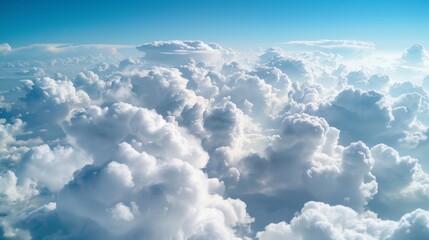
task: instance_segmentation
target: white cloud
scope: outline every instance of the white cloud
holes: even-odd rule
[[[268,49],[264,54],[260,56],[261,63],[271,67],[275,67],[279,69],[289,77],[293,81],[308,81],[312,79],[312,75],[310,70],[305,62],[301,59],[286,56],[285,57],[283,53],[276,49]]]
[[[419,98],[408,97],[399,99],[393,103],[388,103],[384,94],[374,91],[365,91],[350,89],[346,89],[338,93],[335,98],[328,103],[321,104],[315,114],[324,117],[333,126],[341,130],[341,142],[346,143],[361,140],[372,146],[381,143],[396,146],[399,144],[403,144],[407,146],[414,147],[420,142],[425,140],[424,133],[427,130],[420,123],[416,117],[420,104]],[[373,134],[366,134],[369,132]]]
[[[349,72],[347,76],[346,76],[348,85],[349,84],[356,88],[366,90],[381,90],[385,85],[389,83],[390,79],[389,76],[380,74],[369,75],[371,74],[361,71],[351,71],[353,72]]]
[[[296,45],[313,46],[321,48],[331,49],[338,48],[347,48],[368,49],[373,49],[375,48],[375,44],[371,42],[360,41],[354,40],[316,40],[312,41],[289,41],[282,44],[292,45]]]
[[[51,191],[58,191],[67,183],[71,180],[74,172],[80,169],[87,164],[92,163],[92,159],[83,153],[70,147],[58,146],[52,149],[47,145],[42,145],[31,148],[22,161],[21,165],[18,170],[18,177],[24,179],[30,179],[41,186],[45,186]]]
[[[224,199],[217,194],[211,195],[208,190],[209,182],[201,170],[180,159],[172,159],[167,161],[161,158],[156,158],[144,152],[139,152],[129,144],[123,143],[119,145],[118,153],[114,154],[118,162],[112,161],[104,167],[86,167],[61,191],[57,204],[58,214],[66,221],[78,222],[90,218],[95,224],[94,232],[99,228],[111,235],[106,239],[117,239],[136,235],[151,238],[181,238],[186,239],[203,234],[216,239],[235,239],[232,228],[250,223],[251,219],[246,212],[244,203],[238,200]],[[218,234],[204,231],[213,227],[213,231],[227,233],[223,238]],[[96,236],[82,231],[77,236],[88,238]],[[153,168],[148,167],[147,161],[152,161]],[[80,231],[78,228],[72,231]],[[96,203],[95,207],[92,203]]]
[[[263,232],[258,232],[257,237],[261,240],[295,239],[299,240],[322,239],[379,239],[388,240],[411,239],[423,239],[427,236],[429,229],[427,223],[429,219],[429,212],[419,209],[401,217],[398,222],[379,219],[375,213],[371,212],[358,213],[349,208],[342,206],[332,206],[318,202],[310,202],[305,204],[299,215],[295,216],[289,223],[283,222],[268,225]]]
[[[46,60],[56,58],[73,57],[104,54],[107,56],[111,55],[120,54],[120,50],[132,49],[134,46],[126,45],[116,45],[98,44],[88,45],[66,44],[36,44],[24,46],[16,48],[12,48],[9,44],[1,44],[0,53],[0,61],[23,60]]]
[[[111,209],[109,209],[109,213],[110,212],[113,219],[119,221],[130,221],[134,220],[134,216],[129,207],[125,205],[122,203],[118,203]]]
[[[0,176],[0,187],[2,194],[2,201],[4,197],[6,201],[12,202],[19,201],[24,201],[28,200],[32,196],[38,194],[38,191],[35,186],[34,182],[30,181],[25,181],[22,185],[18,185],[18,179],[15,174],[15,173],[9,170]],[[6,204],[8,203],[3,203]]]
[[[416,44],[410,47],[411,48],[406,49],[401,58],[401,60],[406,66],[417,67],[422,67],[426,65],[429,58],[428,54],[423,46],[418,44]]]
[[[176,66],[189,62],[192,59],[198,62],[218,63],[225,59],[231,58],[234,54],[234,51],[230,49],[225,49],[216,44],[208,44],[201,41],[185,41],[174,40],[170,41],[157,41],[150,43],[148,43],[138,46],[137,49],[145,53],[144,59],[150,62],[160,64],[164,64]]]
[[[359,41],[294,41],[287,46],[302,45],[307,51],[287,51],[273,47],[251,62],[238,57],[233,60],[236,51],[198,41],[166,41],[143,44],[139,47],[141,59],[129,58],[119,61],[129,46],[48,44],[14,48],[0,46],[0,70],[6,72],[2,77],[21,80],[17,87],[1,92],[0,101],[0,193],[1,231],[5,238],[100,239],[251,239],[259,231],[258,238],[345,239],[410,239],[426,232],[427,212],[429,196],[429,182],[424,159],[427,155],[429,99],[425,83],[399,82],[396,75],[389,75],[399,67],[383,61],[390,71],[373,62],[373,44]],[[334,51],[355,51],[368,57],[370,68],[355,64],[358,60]],[[103,56],[81,56],[100,52]],[[424,67],[410,66],[424,72]],[[399,66],[411,67],[398,61]]]
[[[427,203],[429,196],[429,176],[423,170],[418,160],[407,156],[400,156],[398,152],[394,149],[385,145],[377,145],[371,149],[371,153],[375,161],[373,172],[377,179],[379,186],[379,190],[370,203],[369,207],[377,211],[380,216],[396,219],[405,214],[412,211],[417,208],[422,208],[426,209],[429,207]]]

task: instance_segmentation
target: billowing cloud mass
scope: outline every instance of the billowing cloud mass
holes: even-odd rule
[[[351,40],[294,41],[270,48],[251,58],[244,58],[239,52],[211,42],[174,40],[145,43],[128,53],[129,46],[44,44],[14,48],[7,44],[0,44],[0,80],[4,82],[0,91],[0,234],[2,239],[136,239],[257,239],[264,240],[287,239],[352,239],[419,240],[429,238],[429,139],[429,77],[427,53],[422,45],[414,45],[386,63],[367,67],[370,62],[359,64],[363,55],[373,59],[377,48],[373,43]]]
[[[397,222],[379,219],[375,213],[367,211],[358,213],[349,208],[340,205],[332,206],[318,202],[308,202],[304,206],[299,215],[295,216],[290,223],[283,222],[268,225],[263,232],[257,232],[257,239],[264,240],[295,239],[301,240],[304,239],[379,239],[387,240],[414,239],[423,239],[427,238],[429,229],[427,222],[429,213],[421,209],[418,209],[405,215]]]

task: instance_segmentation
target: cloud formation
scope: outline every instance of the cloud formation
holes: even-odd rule
[[[257,238],[263,240],[294,239],[304,240],[315,239],[381,239],[385,240],[414,239],[422,239],[426,238],[429,230],[427,223],[429,216],[429,212],[419,209],[405,215],[398,222],[379,219],[375,213],[371,212],[366,212],[358,213],[349,208],[340,205],[332,206],[318,202],[308,202],[304,206],[299,215],[293,218],[290,223],[283,222],[268,225],[263,232],[258,232]]]
[[[336,50],[352,49],[364,54],[375,49],[372,43],[353,41],[295,41],[287,45],[302,45],[312,50],[287,51],[276,46],[253,56],[255,60],[243,59],[238,52],[210,42],[173,40],[145,43],[136,48],[142,52],[137,57],[124,54],[122,46],[92,45],[37,45],[15,49],[6,44],[0,45],[0,69],[14,83],[0,94],[0,234],[6,239],[293,239],[423,239],[428,235],[429,181],[427,171],[429,98],[426,79],[401,81],[378,65],[370,68],[348,64],[347,57]],[[424,48],[416,45],[410,48],[392,69],[407,68],[425,72]],[[103,53],[89,58],[82,54]]]

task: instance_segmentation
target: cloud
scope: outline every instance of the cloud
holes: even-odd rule
[[[325,118],[332,125],[341,131],[341,141],[344,143],[361,140],[370,145],[375,145],[379,143],[383,143],[395,146],[402,143],[409,146],[416,146],[421,141],[425,140],[424,134],[425,130],[416,119],[416,115],[420,105],[420,99],[417,95],[414,97],[400,98],[391,105],[386,102],[386,98],[382,93],[374,91],[365,91],[350,89],[345,89],[339,93],[330,103],[323,103],[316,112],[316,114]],[[371,135],[365,134],[372,131]]]
[[[4,53],[12,50],[11,46],[7,43],[2,43],[4,44],[0,44],[0,52]]]
[[[295,216],[289,223],[283,222],[268,225],[263,232],[258,232],[257,237],[262,240],[267,240],[288,239],[290,238],[302,240],[317,239],[383,239],[387,240],[412,239],[422,239],[426,237],[429,230],[427,224],[429,213],[421,209],[418,209],[401,217],[397,222],[379,219],[375,213],[371,212],[358,213],[349,208],[340,205],[332,206],[318,202],[308,202],[304,206],[299,215]]]
[[[80,169],[87,164],[92,163],[92,159],[83,152],[76,150],[71,147],[57,146],[52,149],[47,145],[41,145],[32,148],[28,151],[21,161],[17,171],[17,174],[20,179],[29,179],[37,183],[41,187],[46,187],[51,191],[58,191],[73,178],[73,174],[75,171]]]
[[[191,59],[195,60],[197,62],[202,62],[215,63],[221,61],[226,58],[229,58],[234,55],[234,51],[230,49],[225,49],[216,44],[207,44],[201,41],[183,41],[173,40],[171,41],[157,41],[150,43],[148,43],[138,46],[137,49],[145,53],[144,59],[150,62],[175,66],[186,63]]]
[[[199,41],[161,41],[140,45],[139,59],[125,53],[129,46],[51,44],[12,48],[2,44],[0,52],[2,77],[18,82],[0,93],[0,235],[6,239],[252,239],[300,238],[305,239],[415,239],[426,232],[428,200],[429,195],[427,167],[424,160],[427,155],[429,99],[425,86],[411,81],[396,82],[397,76],[380,68],[369,61],[371,68],[354,65],[357,60],[331,51],[353,49],[371,59],[372,44],[358,41],[306,41],[293,43],[312,48],[311,52],[289,51],[274,47],[245,60],[232,50]]]
[[[416,44],[410,47],[411,48],[406,49],[401,58],[402,63],[406,65],[407,66],[417,67],[421,67],[426,66],[428,59],[428,55],[426,51],[422,45]]]
[[[22,82],[21,92],[22,92],[24,96],[13,104],[11,110],[1,112],[6,116],[13,115],[18,116],[25,122],[27,127],[32,131],[42,131],[47,128],[57,127],[57,131],[47,132],[43,133],[39,132],[39,136],[44,136],[48,139],[58,137],[62,132],[59,125],[69,114],[72,110],[86,106],[90,103],[90,99],[86,92],[81,90],[76,90],[72,82],[67,80],[55,80],[49,77],[46,77],[33,80],[26,80]]]
[[[296,81],[304,81],[311,80],[312,77],[307,65],[303,60],[296,58],[288,57],[284,56],[281,52],[276,49],[268,49],[264,54],[260,56],[261,63],[262,63],[270,67],[275,67],[279,69],[288,76],[291,80]]]
[[[360,41],[354,40],[317,40],[313,41],[289,41],[282,44],[293,45],[313,46],[317,47],[329,49],[340,48],[346,48],[369,49],[373,49],[375,48],[375,44],[371,42]]]
[[[102,165],[96,157],[95,165],[87,166],[75,173],[73,180],[67,184],[59,194],[55,212],[68,232],[63,237],[86,239],[102,236],[107,239],[137,238],[134,236],[153,238],[188,238],[205,236],[214,239],[236,239],[234,227],[249,225],[251,219],[246,212],[244,203],[240,200],[224,199],[218,191],[220,182],[210,179],[200,170],[206,161],[197,162],[198,157],[192,148],[198,148],[197,144],[188,144],[190,140],[183,137],[177,126],[164,122],[161,116],[144,109],[137,109],[127,105],[115,105],[113,112],[105,112],[110,115],[114,113],[117,117],[106,116],[106,119],[112,119],[110,124],[102,124],[91,128],[98,132],[102,126],[111,127],[113,123],[130,125],[124,122],[125,115],[130,115],[133,123],[144,123],[128,134],[141,133],[140,137],[128,143],[127,138],[121,137],[114,146],[107,145],[105,151],[111,148]],[[104,151],[89,145],[86,151],[93,153]],[[50,227],[47,235],[55,236],[57,229]],[[90,225],[83,228],[80,223],[89,221]],[[100,109],[90,109],[91,112],[104,112]],[[75,126],[68,131],[75,131],[80,126]],[[87,132],[85,136],[93,136],[94,132]],[[119,139],[111,135],[108,139]],[[157,147],[157,141],[164,141]],[[165,149],[164,153],[160,152],[160,147]],[[118,133],[127,131],[122,128]],[[79,143],[87,145],[79,139]],[[48,214],[45,218],[53,217]],[[102,123],[101,119],[95,121]]]
[[[78,145],[92,154],[96,165],[101,165],[110,159],[109,158],[116,145],[126,140],[130,141],[134,139],[136,146],[140,145],[149,153],[166,160],[180,158],[187,161],[194,166],[201,169],[206,164],[208,156],[203,150],[197,139],[187,134],[185,130],[177,127],[172,123],[167,122],[159,115],[155,111],[136,107],[126,103],[116,103],[108,107],[102,108],[95,106],[90,106],[82,112],[76,112],[65,125],[65,129],[66,133],[73,137]]]
[[[307,52],[315,51],[319,51],[333,53],[342,56],[350,58],[358,58],[364,55],[368,55],[376,50],[375,44],[373,42],[369,42],[356,40],[314,40],[310,41],[291,41],[280,43],[286,47],[284,48],[288,50],[301,51],[309,51]]]
[[[422,87],[427,91],[429,91],[429,75],[425,77],[422,82]]]
[[[194,92],[187,89],[188,80],[182,77],[180,72],[176,69],[171,69],[159,67],[155,67],[147,71],[137,72],[136,73],[132,72],[130,77],[132,86],[133,86],[132,91],[139,105],[143,106],[150,109],[154,109],[164,117],[170,114],[175,115],[180,114],[185,106],[190,105],[190,106],[194,105],[197,101],[204,102],[204,100],[196,96]]]
[[[62,58],[83,56],[104,54],[107,56],[111,55],[120,54],[121,49],[132,49],[134,46],[124,45],[117,45],[97,44],[89,45],[67,44],[36,44],[13,48],[8,44],[1,44],[0,55],[0,61],[23,60],[50,60],[54,58]]]
[[[294,114],[284,119],[278,134],[273,136],[273,140],[262,156],[258,154],[248,155],[239,162],[240,180],[233,193],[245,199],[249,199],[249,211],[256,219],[258,225],[269,223],[270,212],[279,212],[289,217],[307,201],[314,200],[349,206],[360,211],[377,192],[377,182],[371,171],[374,161],[367,146],[361,142],[353,143],[346,147],[337,144],[339,133],[337,129],[330,127],[325,119],[305,114]],[[291,194],[298,197],[289,199],[290,205],[271,206],[265,209],[259,209],[255,205],[263,206],[269,202],[285,201]]]
[[[427,209],[427,204],[429,193],[428,183],[429,177],[423,170],[417,159],[406,156],[400,156],[398,152],[394,149],[382,144],[372,147],[371,153],[375,161],[373,172],[377,179],[379,186],[379,190],[372,201],[369,203],[369,207],[376,210],[381,217],[396,219],[405,214],[412,211],[417,208],[422,208]]]
[[[348,84],[356,88],[364,90],[381,90],[384,86],[390,82],[390,78],[388,75],[376,74],[371,75],[368,73],[361,71],[353,71],[348,73],[346,77],[347,81],[347,85]]]

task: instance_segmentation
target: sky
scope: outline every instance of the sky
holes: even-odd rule
[[[226,46],[237,48],[265,47],[282,41],[328,39],[354,39],[374,42],[381,48],[404,48],[415,43],[424,45],[429,43],[426,27],[429,23],[427,12],[429,2],[422,0],[413,0],[409,1],[391,0],[369,1],[371,0],[349,1],[336,0],[328,1],[305,0],[301,1],[242,1],[238,0],[202,1],[187,0],[181,1],[162,0],[158,1],[121,1],[111,0],[43,1],[6,0],[1,2],[0,15],[0,42],[7,43],[14,47],[37,43],[63,43],[86,44],[94,43],[115,44],[131,44],[135,45],[156,40],[193,39],[217,42]]]
[[[428,1],[326,1],[307,0],[297,1],[142,1],[86,0],[68,1],[2,0],[0,4],[0,239],[13,240],[79,239],[128,240],[157,239],[194,240],[353,240],[429,240],[429,74]]]

